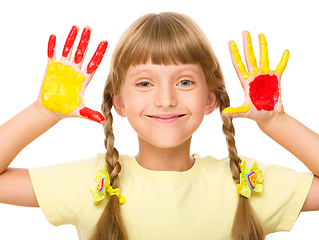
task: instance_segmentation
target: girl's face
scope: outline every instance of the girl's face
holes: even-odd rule
[[[139,136],[140,140],[145,141],[156,147],[163,148],[168,148],[175,147],[189,139],[202,122],[204,115],[212,112],[216,106],[217,102],[216,93],[214,89],[208,89],[203,71],[199,64],[161,65],[154,65],[150,61],[147,63],[128,68],[125,79],[119,94],[115,94],[113,98],[114,107],[121,116],[126,117]]]

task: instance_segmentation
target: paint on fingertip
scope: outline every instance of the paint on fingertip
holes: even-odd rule
[[[108,46],[108,42],[106,41],[102,41],[99,45],[87,67],[87,74],[92,74],[98,67],[101,62],[106,50],[107,46]]]
[[[251,63],[253,69],[252,72],[254,77],[258,76],[257,75],[258,70],[257,63],[253,50],[252,42],[251,37],[248,31],[246,35],[247,39],[247,43],[248,55],[249,62]]]
[[[69,34],[65,43],[62,55],[63,57],[67,57],[73,45],[77,35],[78,31],[78,30],[77,26],[73,26]]]
[[[261,66],[259,70],[261,73],[265,74],[269,74],[269,62],[268,51],[267,42],[265,36],[262,34],[261,33],[259,37],[260,47],[260,62]]]
[[[223,110],[223,113],[245,113],[249,111],[251,103],[246,106],[240,106],[235,108],[231,107],[228,107]]]
[[[84,28],[82,33],[80,41],[76,52],[74,57],[74,61],[76,64],[80,63],[83,59],[84,54],[87,48],[90,37],[91,31],[89,28]]]
[[[278,79],[276,75],[272,75],[266,74],[268,75],[260,75],[255,78],[249,85],[250,87],[249,91],[249,95],[253,104],[256,108],[259,111],[263,110],[270,111],[274,110],[275,105],[278,101],[279,97],[279,84]]]
[[[242,61],[236,45],[235,42],[232,42],[231,45],[231,50],[235,59],[235,60],[237,64],[238,69],[242,74],[244,79],[247,80],[249,77],[250,73],[246,71],[245,65],[244,65]]]
[[[79,111],[79,113],[80,115],[94,121],[99,123],[103,123],[105,120],[104,116],[101,113],[97,111],[95,111],[86,107],[85,107],[83,108]]]
[[[55,35],[51,35],[48,42],[48,51],[47,49],[48,58],[52,59],[54,55],[54,53],[56,42],[56,37]]]
[[[277,71],[282,75],[287,65],[289,57],[289,51],[287,50],[285,50],[279,63],[277,67],[276,68]]]

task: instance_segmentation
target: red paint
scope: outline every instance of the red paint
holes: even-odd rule
[[[105,119],[102,114],[97,111],[92,110],[86,107],[85,107],[83,108],[79,111],[79,113],[80,115],[94,121],[99,123],[103,123],[105,120]]]
[[[102,60],[103,57],[106,50],[108,44],[107,41],[102,41],[99,45],[92,58],[87,67],[87,72],[88,74],[92,74],[97,68]]]
[[[67,57],[74,43],[75,39],[77,35],[78,30],[77,26],[73,26],[71,30],[65,43],[62,55],[63,57]]]
[[[56,37],[55,35],[51,35],[49,39],[48,46],[48,48],[47,53],[49,58],[52,59],[54,55],[54,53],[56,42]]]
[[[258,76],[249,84],[250,86],[249,94],[252,102],[258,111],[264,110],[268,111],[272,111],[273,110],[276,103],[278,102],[279,94],[278,79],[276,75],[274,75],[270,76],[269,74],[266,75],[260,75]]]
[[[84,28],[83,32],[82,33],[80,41],[76,52],[74,57],[74,61],[76,64],[80,63],[83,59],[84,54],[86,50],[90,37],[91,31],[89,28]]]

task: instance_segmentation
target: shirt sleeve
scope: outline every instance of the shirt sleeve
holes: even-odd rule
[[[262,193],[258,194],[259,193],[254,194],[249,200],[258,216],[264,224],[264,228],[267,234],[280,231],[290,231],[292,228],[298,217],[309,192],[313,179],[313,173],[302,173],[283,167],[275,165],[269,165],[257,162],[263,173],[264,179],[264,189]],[[242,157],[249,163],[247,167],[249,170],[255,160],[246,157]]]
[[[72,162],[65,163],[46,167],[34,168],[28,170],[38,203],[45,217],[52,225],[57,226],[64,224],[71,224],[76,225],[77,221],[81,218],[84,211],[87,205],[92,204],[92,197],[89,190],[96,185],[95,181],[95,177],[98,170],[103,164],[104,158],[102,154],[97,154],[95,157]]]

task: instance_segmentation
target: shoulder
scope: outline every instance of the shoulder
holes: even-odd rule
[[[33,168],[29,169],[32,185],[36,195],[39,205],[49,222],[54,225],[68,224],[77,222],[85,212],[95,212],[92,222],[99,215],[102,208],[94,205],[90,189],[94,188],[97,184],[95,180],[98,170],[102,167],[106,167],[105,158],[105,154],[101,153],[97,153],[95,156],[74,161],[43,167]],[[125,163],[126,156],[121,155],[118,160]]]
[[[256,162],[262,172],[264,180],[262,193],[253,192],[249,200],[250,203],[262,222],[264,223],[265,231],[269,233],[277,231],[288,231],[291,229],[299,215],[310,189],[313,179],[313,174],[305,172],[298,172],[285,167],[273,164],[267,164],[246,156],[240,156],[241,160],[245,160],[248,172]],[[224,181],[218,181],[218,186],[223,186],[223,189],[230,189],[232,193],[236,192],[236,188],[232,178],[229,165],[229,158],[218,160],[209,156],[203,158],[205,162],[204,166],[208,169],[210,174],[214,171],[214,174]],[[223,194],[226,194],[224,190]]]
[[[310,188],[313,178],[313,174],[304,172],[298,172],[285,167],[273,164],[267,164],[245,156],[240,156],[241,160],[246,162],[246,167],[249,173],[255,162],[262,172],[264,180],[263,184],[264,188],[263,194],[254,193],[251,201],[257,203],[257,201],[261,203],[265,200],[270,203],[284,199],[288,200],[289,197],[299,196],[299,201],[304,201]],[[229,158],[225,158],[219,160],[210,156],[205,156],[200,160],[204,161],[202,173],[206,173],[206,176],[212,179],[217,177],[225,180],[223,181],[228,181],[229,185],[236,185],[233,181],[232,175],[229,164]],[[284,201],[279,201],[283,203],[284,205]]]

